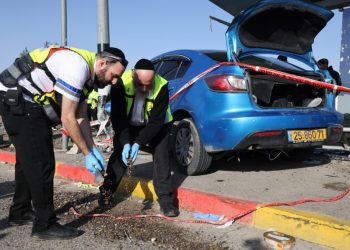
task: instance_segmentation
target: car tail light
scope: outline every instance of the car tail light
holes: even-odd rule
[[[282,131],[264,131],[262,132],[258,132],[253,134],[254,137],[262,137],[273,136],[277,136],[282,134]]]
[[[234,75],[215,75],[213,76],[207,77],[205,80],[208,86],[211,90],[223,92],[242,92],[247,90],[247,82],[246,78]]]
[[[332,127],[332,132],[335,133],[342,133],[343,132],[343,128],[341,127]]]

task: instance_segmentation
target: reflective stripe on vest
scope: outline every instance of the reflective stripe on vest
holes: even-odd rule
[[[146,99],[144,117],[145,121],[147,122],[151,111],[153,107],[153,104],[160,91],[163,86],[167,84],[167,80],[166,80],[159,75],[157,73],[154,78],[154,85],[149,95]],[[134,85],[132,75],[132,70],[127,70],[122,76],[123,83],[125,91],[125,97],[127,104],[127,115],[129,115],[134,100],[135,94]],[[165,123],[171,122],[173,119],[170,109],[169,104],[166,111],[166,116],[164,122]]]

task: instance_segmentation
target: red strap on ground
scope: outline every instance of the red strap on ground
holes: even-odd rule
[[[234,65],[249,69],[253,71],[275,76],[286,79],[291,80],[304,84],[308,84],[314,86],[334,90],[332,91],[350,92],[350,88],[345,87],[341,86],[338,86],[334,84],[327,83],[304,77],[298,76],[280,71],[271,69],[264,67],[247,64],[236,62],[221,62],[209,68],[196,76],[188,82],[169,98],[169,102],[175,98],[181,93],[194,84],[198,80],[206,75],[210,72],[221,66],[227,66]]]
[[[312,202],[332,202],[337,201],[341,199],[347,195],[350,191],[350,187],[348,187],[344,192],[337,196],[326,199],[311,198],[303,199],[295,201],[285,202],[275,202],[267,203],[260,205],[254,209],[249,210],[242,213],[231,218],[230,220],[236,221],[236,220],[241,218],[261,208],[267,207],[278,206],[292,206],[305,203]]]
[[[73,214],[80,217],[89,217],[93,218],[100,217],[109,217],[115,220],[123,220],[145,218],[161,218],[170,221],[174,222],[193,223],[198,223],[215,225],[219,226],[227,224],[229,222],[234,222],[239,219],[261,208],[267,207],[278,206],[292,206],[304,203],[313,202],[332,202],[340,200],[350,192],[350,186],[344,192],[337,196],[326,199],[313,198],[309,199],[303,199],[295,201],[287,202],[278,202],[266,203],[258,206],[253,209],[248,210],[241,213],[233,216],[229,218],[218,221],[203,220],[199,220],[187,219],[189,220],[181,219],[177,219],[172,217],[168,217],[161,214],[149,215],[140,215],[138,214],[126,216],[115,216],[111,214],[81,214],[76,211],[72,206],[69,211]]]

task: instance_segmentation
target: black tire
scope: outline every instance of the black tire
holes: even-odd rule
[[[189,176],[201,174],[205,173],[208,169],[212,161],[212,156],[205,151],[197,130],[192,119],[186,118],[177,123],[174,123],[174,127],[172,135],[173,137],[171,141],[172,145],[171,146],[174,157],[178,167],[179,171]]]

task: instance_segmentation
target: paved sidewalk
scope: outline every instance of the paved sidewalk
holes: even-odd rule
[[[320,163],[305,162],[299,165],[294,162],[282,162],[284,166],[280,166],[281,162],[272,163],[258,161],[259,167],[253,165],[258,163],[250,160],[241,163],[220,161],[216,162],[211,172],[205,175],[188,177],[174,172],[174,184],[177,188],[177,197],[180,208],[207,213],[219,214],[229,217],[248,211],[257,207],[262,203],[276,201],[291,201],[306,198],[330,198],[338,195],[347,189],[350,172],[349,168],[350,162],[334,160]],[[261,208],[238,221],[263,229],[274,229],[311,242],[338,249],[350,249],[350,216],[348,209],[350,197],[346,196],[337,202],[325,203],[309,203],[292,207],[279,207]],[[120,192],[125,192],[123,186],[128,185],[133,195],[143,199],[156,199],[151,179],[152,173],[151,157],[147,154],[141,152],[135,167],[134,178],[123,178],[124,184],[120,185]],[[70,155],[56,150],[56,159],[57,163],[56,174],[66,178],[87,183],[93,183],[93,176],[85,169],[82,155]],[[14,153],[0,152],[0,160],[14,163]]]

